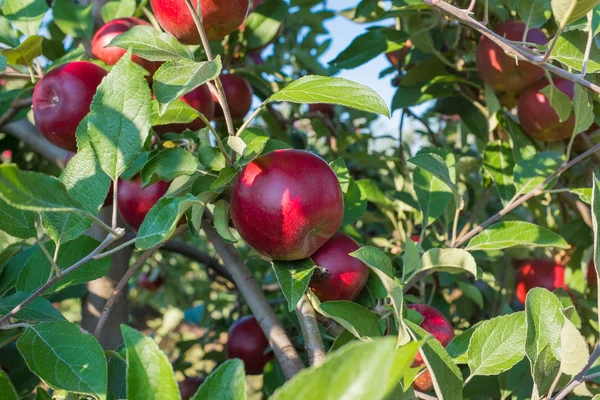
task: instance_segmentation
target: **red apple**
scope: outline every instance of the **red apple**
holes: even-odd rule
[[[161,274],[154,277],[144,272],[140,276],[138,282],[138,287],[145,290],[152,292],[156,292],[159,288],[163,286],[164,282],[164,278]]]
[[[451,342],[455,335],[452,325],[444,316],[444,315],[433,307],[421,304],[415,304],[413,305],[408,305],[408,309],[413,309],[421,314],[424,318],[420,326],[423,329],[429,333],[445,347]],[[413,387],[417,390],[423,392],[428,392],[433,389],[433,385],[430,374],[429,372],[425,372],[413,382]],[[411,367],[417,367],[425,364],[420,354],[419,353],[416,357]]]
[[[320,113],[329,117],[329,118],[333,118],[335,116],[335,112],[334,108],[331,104],[321,103],[315,103],[309,105],[309,112],[312,113]]]
[[[137,231],[140,227],[143,221],[150,210],[158,201],[169,190],[170,182],[159,181],[143,189],[142,188],[142,179],[138,177],[130,181],[119,181],[117,191],[118,195],[117,200],[119,213],[123,219],[133,230]]]
[[[244,362],[246,374],[251,375],[259,375],[263,373],[264,366],[272,359],[273,355],[271,351],[267,351],[269,344],[268,340],[256,320],[253,316],[245,316],[236,321],[230,328],[228,332],[227,351],[227,356],[229,359],[238,358]]]
[[[204,381],[204,379],[199,377],[186,377],[183,381],[179,382],[178,385],[181,397],[182,400],[188,400],[192,398],[198,390],[201,385]]]
[[[565,122],[560,122],[558,116],[552,107],[549,100],[541,91],[550,84],[547,81],[543,80],[522,93],[519,99],[518,108],[518,114],[521,126],[529,136],[535,139],[549,142],[563,140],[572,137],[575,124],[575,118],[573,114]],[[553,79],[554,84],[562,93],[567,94],[572,101],[574,95],[574,83],[570,81],[561,79]]]
[[[220,77],[227,102],[228,103],[231,115],[234,120],[241,120],[247,115],[252,105],[253,89],[246,79],[239,75],[231,74],[223,74]],[[221,119],[224,115],[217,97],[213,92],[213,97],[215,105],[215,116]]]
[[[410,39],[406,41],[405,45],[401,50],[393,51],[386,53],[386,57],[393,66],[404,65],[407,56],[412,46],[412,42]]]
[[[209,40],[220,40],[237,29],[245,21],[249,8],[249,0],[201,0],[202,20],[205,31]],[[196,45],[201,44],[201,40],[192,16],[187,7],[185,0],[151,0],[150,2],[155,16],[162,27],[181,42],[185,44]],[[197,10],[197,2],[192,0],[193,7]]]
[[[529,290],[538,287],[545,288],[551,291],[560,288],[566,288],[565,283],[565,266],[550,260],[531,260],[522,264],[518,270],[516,276],[516,295],[518,300],[523,304],[525,304],[526,297]]]
[[[524,61],[516,61],[514,57],[509,56],[497,45],[483,35],[478,45],[476,55],[477,70],[482,80],[499,92],[505,92],[517,94],[533,84],[541,80],[544,76],[544,70],[540,67]],[[497,26],[495,32],[499,35],[513,41],[521,41],[527,25],[521,21],[507,21]],[[526,42],[544,45],[548,42],[543,30],[532,28],[527,33]]]
[[[109,65],[115,65],[127,51],[121,48],[112,46],[108,46],[113,39],[123,33],[138,25],[152,26],[144,20],[133,17],[125,18],[113,20],[102,26],[95,34],[92,41],[92,55]],[[131,56],[132,61],[140,65],[150,73],[152,77],[162,63],[149,61],[136,55]]]
[[[42,135],[52,143],[67,150],[75,152],[77,148],[75,135],[77,127],[83,118],[89,113],[92,100],[100,83],[107,73],[104,69],[97,65],[86,61],[77,61],[65,64],[50,71],[38,82],[34,90],[32,99],[35,124]]]
[[[319,268],[319,274],[314,274],[309,286],[322,302],[340,300],[347,300],[351,301],[356,298],[365,285],[369,275],[369,268],[359,260],[348,254],[361,248],[352,238],[342,233],[336,233],[321,247],[311,256],[312,259]]]
[[[254,160],[241,171],[234,185],[231,198],[231,214],[235,227],[247,244],[265,256],[277,260],[297,260],[309,257],[335,234],[341,225],[344,209],[342,192],[336,175],[326,162],[314,154],[300,150],[285,149],[273,151]]]
[[[215,109],[215,104],[210,90],[207,85],[201,85],[201,86],[188,93],[181,98],[181,100],[205,116],[209,120],[214,119]],[[192,131],[196,131],[206,126],[204,122],[199,118],[188,124],[172,124],[156,126],[154,129],[157,133],[162,134],[169,132],[177,133],[181,133],[188,129]]]
[[[592,259],[589,264],[588,266],[587,275],[587,281],[589,286],[593,287],[597,287],[597,273],[595,267],[594,260]]]

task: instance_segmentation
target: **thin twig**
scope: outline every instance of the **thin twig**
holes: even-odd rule
[[[31,325],[27,323],[13,323],[15,324],[11,324],[5,325],[0,327],[0,330],[8,330],[24,328],[25,329],[29,328]]]
[[[593,42],[594,36],[594,29],[592,28],[593,16],[595,11],[593,9],[588,12],[587,16],[588,24],[588,39],[586,45],[582,66],[582,70],[580,74],[581,77],[585,77],[587,71],[587,67]]]
[[[423,400],[438,400],[437,397],[429,395],[425,393],[421,392],[415,390],[414,392],[416,397]]]
[[[35,241],[38,246],[42,251],[47,259],[50,263],[53,270],[55,274],[60,274],[61,270],[59,266],[57,265],[55,260],[50,254],[45,246],[37,236],[35,236]],[[58,245],[57,248],[58,250]]]
[[[0,127],[4,126],[24,108],[30,107],[32,104],[32,98],[31,97],[27,98],[20,98],[14,100],[11,104],[8,109],[0,118]]]
[[[468,232],[470,228],[475,222],[478,216],[487,203],[489,199],[490,188],[489,188],[484,191],[481,199],[476,205],[470,218],[461,231],[458,236],[458,240]]]
[[[305,294],[300,298],[295,311],[299,321],[304,338],[305,348],[307,350],[310,364],[314,366],[320,365],[324,362],[326,355],[317,320],[315,311]]]
[[[600,356],[600,345],[597,345],[594,350],[594,351],[590,357],[588,362],[581,372],[574,377],[552,400],[561,400],[565,398],[578,386],[582,384],[586,380],[585,375],[588,370],[594,365],[596,361]]]
[[[418,121],[424,126],[428,134],[431,143],[437,147],[441,147],[441,145],[438,140],[437,137],[436,133],[432,130],[427,122],[422,118],[417,115],[411,110],[408,107],[404,109],[404,112],[412,118],[417,120]]]

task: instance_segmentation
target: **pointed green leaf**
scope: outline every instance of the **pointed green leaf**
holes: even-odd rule
[[[169,182],[182,175],[194,175],[198,169],[198,162],[196,157],[187,151],[181,148],[169,148],[163,150],[152,156],[144,166],[141,172],[143,187],[146,187],[161,180]]]
[[[413,173],[413,179],[415,192],[417,196],[418,202],[423,215],[423,226],[425,228],[437,220],[444,212],[450,201],[453,197],[452,192],[449,187],[424,169],[417,167]]]
[[[560,357],[561,363],[561,371],[567,375],[574,376],[581,372],[587,364],[590,357],[588,347],[586,341],[576,327],[569,319],[565,319],[565,323],[561,333],[561,353]]]
[[[472,251],[479,250],[497,250],[509,248],[517,246],[538,247],[554,247],[564,249],[570,248],[570,245],[559,235],[546,228],[526,222],[520,221],[507,221],[492,225],[471,240],[468,245],[466,250]]]
[[[159,103],[155,100],[152,101],[151,123],[153,127],[157,126],[173,124],[188,124],[199,118],[200,113],[183,101],[178,99],[170,104],[166,112],[161,116],[159,112]]]
[[[193,396],[191,400],[212,400],[217,393],[220,400],[246,400],[246,380],[244,364],[240,359],[232,359],[225,362],[213,371],[211,373],[200,387],[197,393]]]
[[[25,35],[30,36],[36,35],[41,25],[44,15],[48,10],[48,6],[45,0],[6,0],[6,2],[2,9],[3,13],[10,22],[20,31]]]
[[[421,259],[421,263],[416,274],[419,274],[423,272],[446,272],[454,274],[468,273],[477,279],[478,275],[478,270],[475,260],[471,254],[464,250],[460,249],[437,249],[431,249],[424,253]]]
[[[583,63],[588,35],[588,33],[581,30],[573,30],[564,33],[559,37],[553,50],[551,58],[557,60],[567,66],[577,71],[581,71],[583,67]],[[600,69],[600,48],[592,45],[586,69],[587,73],[597,73]]]
[[[457,187],[451,179],[448,167],[443,159],[439,155],[432,153],[422,153],[408,160],[411,163],[425,170],[445,184],[452,192],[454,196],[456,206],[460,209],[464,208],[464,203]]]
[[[546,151],[536,154],[530,159],[518,161],[514,169],[514,180],[519,194],[523,194],[527,193],[543,182],[555,172],[564,163],[564,156],[558,152]]]
[[[110,46],[120,47],[126,50],[131,49],[132,53],[150,61],[170,61],[178,59],[189,60],[193,60],[194,58],[192,53],[188,47],[181,44],[172,36],[166,33],[157,31],[154,27],[139,25],[116,37],[111,41]]]
[[[575,122],[574,135],[588,130],[594,121],[594,112],[592,104],[589,99],[587,90],[578,84],[574,84],[574,91],[573,106],[575,117]]]
[[[33,35],[24,40],[19,46],[13,49],[6,49],[0,50],[0,54],[4,56],[9,64],[13,64],[31,66],[34,59],[42,55],[42,37],[35,35]]]
[[[215,204],[214,215],[214,226],[216,231],[222,238],[228,242],[232,243],[236,243],[237,239],[232,235],[230,228],[230,208],[229,204],[227,200],[221,199]]]
[[[527,26],[529,28],[538,28],[544,25],[549,20],[552,15],[551,8],[551,4],[550,0],[521,0],[516,3],[518,12],[521,19]]]
[[[544,94],[549,100],[552,107],[559,117],[560,122],[566,121],[570,116],[572,112],[573,108],[572,101],[568,95],[557,89],[554,85],[550,84],[541,90],[540,92]]]
[[[65,319],[59,311],[46,299],[42,297],[38,297],[29,304],[25,306],[18,312],[14,316],[15,319],[23,321],[34,322],[64,321]],[[0,315],[5,315],[7,314],[29,297],[29,293],[23,292],[17,292],[0,300]]]
[[[512,150],[509,143],[505,141],[496,141],[488,143],[485,149],[483,157],[483,165],[484,169],[490,176],[494,182],[497,190],[504,204],[512,199],[516,193],[513,176],[513,172],[515,164]]]
[[[377,337],[381,336],[378,327],[378,316],[366,308],[356,303],[348,301],[330,301],[320,304],[320,308],[323,314],[328,317],[333,319],[353,334],[356,338]]]
[[[282,291],[288,303],[288,310],[292,312],[306,291],[308,285],[316,267],[314,262],[309,258],[296,261],[273,261],[272,266]]]
[[[579,19],[585,17],[587,13],[599,4],[600,0],[551,0],[551,6],[553,15],[558,25],[562,28]]]

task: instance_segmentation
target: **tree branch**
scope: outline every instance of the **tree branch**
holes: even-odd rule
[[[324,362],[326,354],[319,328],[315,312],[311,304],[306,295],[303,295],[297,305],[295,311],[301,326],[305,344],[305,347],[308,353],[310,364],[314,366],[320,365]]]
[[[567,397],[569,393],[573,391],[576,387],[582,384],[586,380],[585,375],[590,368],[594,365],[596,361],[600,356],[600,345],[597,345],[589,360],[587,364],[582,371],[573,378],[552,400],[561,400]]]
[[[34,151],[46,159],[60,166],[64,166],[64,161],[69,152],[52,144],[39,134],[36,128],[26,119],[16,121],[12,122],[2,127],[2,131],[18,139],[26,144]]]
[[[30,97],[28,98],[18,98],[13,101],[6,112],[0,117],[0,128],[4,126],[24,108],[30,107],[32,104],[32,98]]]
[[[205,265],[207,268],[211,268],[219,275],[232,282],[234,281],[227,270],[218,260],[207,253],[195,247],[180,239],[172,239],[165,244],[163,248],[165,250],[177,253]]]

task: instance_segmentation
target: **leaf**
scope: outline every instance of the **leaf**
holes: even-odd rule
[[[211,184],[210,189],[215,190],[219,189],[230,183],[234,178],[238,172],[235,168],[226,167],[220,170],[218,178]]]
[[[3,13],[10,22],[20,31],[25,35],[30,36],[36,35],[40,27],[44,14],[49,10],[45,0],[6,0],[6,2],[2,9]]]
[[[127,356],[127,400],[180,400],[180,394],[175,380],[172,366],[165,355],[151,338],[145,336],[136,330],[125,325],[121,325],[121,330],[125,344]]]
[[[508,221],[492,225],[471,240],[468,245],[466,250],[470,251],[481,250],[499,250],[517,246],[540,247],[554,247],[564,249],[570,248],[570,245],[559,235],[546,228],[526,222],[520,221]]]
[[[583,67],[583,62],[588,34],[579,30],[573,30],[562,34],[557,40],[557,42],[551,54],[551,59],[554,59],[577,71],[581,71]],[[592,46],[586,69],[587,73],[597,73],[600,69],[600,49],[596,46]]]
[[[594,268],[596,269],[596,273],[598,285],[600,288],[600,234],[599,230],[600,216],[600,182],[599,182],[596,174],[594,172],[593,181],[593,186],[591,200],[593,235],[593,254]],[[597,309],[600,310],[600,304]],[[598,300],[600,303],[600,296]]]
[[[436,248],[429,250],[423,254],[419,269],[415,274],[417,274],[428,271],[435,272],[447,272],[453,274],[468,273],[477,279],[478,275],[478,269],[474,258],[467,251],[460,249],[442,249]]]
[[[70,0],[54,0],[53,7],[52,6],[54,21],[57,26],[66,34],[75,38],[91,38],[93,32],[94,24],[92,12],[93,5],[92,4],[85,6],[74,3]]]
[[[472,300],[480,309],[484,309],[484,299],[481,291],[474,285],[466,282],[458,281],[457,284],[459,288],[463,293],[463,296]]]
[[[560,357],[561,363],[561,371],[567,375],[574,376],[581,372],[588,363],[590,357],[586,341],[585,340],[575,326],[569,319],[566,319],[561,333],[561,353]]]
[[[188,193],[186,196],[172,198],[168,197],[163,197],[156,203],[148,213],[139,229],[136,239],[136,248],[142,250],[146,250],[155,246],[165,241],[172,236],[177,227],[177,225],[186,211],[194,205],[202,203],[194,196]]]
[[[227,142],[228,146],[238,154],[241,156],[245,155],[244,154],[246,149],[246,145],[244,141],[240,137],[236,136],[228,136]]]
[[[418,247],[416,243],[409,239],[405,243],[405,247],[403,257],[402,256],[403,263],[402,280],[405,281],[405,278],[411,275],[415,271],[419,268],[420,262],[420,252]]]
[[[141,172],[143,187],[146,187],[161,180],[169,182],[182,175],[194,175],[198,169],[198,162],[196,157],[184,149],[176,147],[163,150],[152,156],[144,166]]]
[[[102,20],[106,23],[112,20],[122,18],[128,17],[132,17],[135,13],[136,9],[136,0],[111,0],[102,6],[101,13]]]
[[[517,163],[514,170],[514,180],[519,194],[527,193],[534,189],[554,173],[562,164],[564,160],[564,156],[558,152],[546,151],[534,155],[531,159],[522,160]]]
[[[575,122],[574,135],[588,130],[594,122],[594,112],[593,107],[588,96],[587,90],[575,83],[574,88],[573,106],[575,115]]]
[[[319,76],[306,76],[291,83],[267,99],[266,103],[281,101],[286,101],[294,103],[304,103],[308,104],[319,103],[335,104],[383,115],[389,117],[390,113],[389,109],[382,98],[374,91],[367,87],[345,79]]]
[[[600,0],[551,0],[551,6],[553,15],[560,28],[563,28],[575,21],[586,16],[586,14],[600,3]]]
[[[314,262],[309,258],[296,261],[272,261],[272,267],[281,289],[288,303],[288,307],[289,313],[293,311],[304,294],[316,267]]]
[[[414,188],[420,208],[423,214],[423,228],[425,228],[437,220],[444,212],[448,204],[453,197],[452,192],[448,186],[425,170],[418,167],[413,172],[413,178]]]
[[[464,203],[457,187],[452,180],[447,166],[444,161],[439,155],[432,153],[422,153],[408,160],[411,163],[423,169],[428,172],[448,186],[453,193],[456,206],[460,209],[464,208]]]
[[[11,206],[1,199],[0,200],[0,219],[2,222],[0,229],[11,236],[25,239],[33,237],[37,235],[37,232],[35,226],[35,214],[30,211],[20,210]]]
[[[521,0],[516,3],[518,12],[519,15],[528,28],[540,28],[549,20],[552,15],[551,10],[551,4],[550,0]]]
[[[191,400],[212,400],[217,393],[220,400],[246,400],[246,380],[244,364],[240,359],[231,359],[226,361],[210,373],[210,374],[200,387],[197,393],[193,396]]]
[[[0,392],[2,395],[3,400],[19,400],[19,397],[7,374],[2,370],[0,370]]]
[[[64,321],[65,319],[59,311],[46,299],[42,297],[38,297],[15,314],[14,318],[18,320],[30,322],[39,322]],[[29,293],[23,292],[17,292],[0,300],[0,315],[5,315],[9,313],[17,306],[29,297]]]
[[[27,261],[37,248],[35,247],[28,247],[11,257],[4,267],[2,268],[2,272],[0,275],[0,295],[4,295],[7,291],[12,290],[15,286],[19,275]]]
[[[151,123],[152,127],[157,126],[173,124],[189,124],[199,118],[200,113],[186,103],[181,100],[176,100],[170,104],[166,112],[161,116],[159,112],[159,105],[157,101],[153,99],[152,104]]]
[[[497,190],[504,204],[511,200],[515,196],[516,192],[514,184],[513,174],[515,163],[512,151],[508,142],[504,141],[494,141],[487,144],[483,155],[483,165],[484,169],[490,176],[494,182]]]
[[[351,342],[328,356],[324,364],[303,370],[275,392],[269,400],[311,400],[315,399],[330,400],[336,399],[353,400],[383,400],[388,393],[392,391],[404,374],[408,371],[418,349],[418,343],[411,343],[396,350],[396,340],[392,338],[384,338],[366,342]]]
[[[524,311],[512,314],[498,317],[482,322],[475,331],[471,337],[468,352],[468,362],[471,376],[488,376],[497,375],[510,369],[525,357],[526,322],[526,316]]]
[[[239,161],[239,165],[245,165],[262,153],[269,139],[268,133],[255,128],[247,128],[241,133],[239,137],[243,140],[246,146],[243,157]]]
[[[569,191],[574,194],[578,196],[580,200],[588,204],[591,204],[592,192],[592,188],[570,188]]]
[[[153,85],[154,93],[159,104],[159,114],[164,114],[171,103],[188,93],[209,81],[216,79],[221,72],[222,66],[220,56],[217,56],[214,61],[206,62],[197,62],[187,59],[183,59],[165,62],[157,71],[153,78]]]
[[[126,399],[127,394],[126,381],[126,374],[127,364],[124,359],[117,357],[110,357],[107,364],[108,370],[108,383],[107,387],[108,391],[108,398],[113,400],[120,399]]]
[[[446,350],[450,356],[456,364],[468,364],[468,350],[471,338],[479,326],[483,322],[479,322],[472,326],[457,336],[450,342],[446,348]]]
[[[557,89],[554,85],[550,84],[541,90],[540,92],[546,96],[549,100],[552,107],[559,117],[559,121],[562,122],[566,121],[570,116],[573,109],[572,101],[568,95]]]
[[[33,35],[24,40],[18,47],[11,49],[6,49],[0,50],[0,54],[5,57],[8,63],[20,65],[31,66],[35,58],[36,58],[42,55],[42,37],[35,35]]]
[[[255,8],[248,16],[245,22],[245,27],[244,32],[248,49],[256,49],[266,45],[275,39],[279,32],[283,21],[288,13],[288,5],[283,1],[266,1]]]
[[[232,243],[236,243],[237,239],[233,235],[230,229],[230,208],[229,204],[227,200],[221,199],[215,204],[214,215],[214,225],[215,229],[220,236],[226,241]]]
[[[88,136],[103,170],[114,182],[130,166],[134,163],[142,151],[150,130],[151,94],[147,82],[138,66],[131,61],[130,57],[126,55],[120,59],[100,84],[93,99],[88,117]]]
[[[132,53],[150,61],[170,61],[178,59],[188,60],[194,60],[193,54],[188,47],[181,44],[172,36],[166,33],[158,31],[151,26],[138,25],[116,37],[111,41],[110,46],[120,47],[126,50],[131,49]],[[106,6],[113,2],[108,2]]]
[[[320,308],[323,314],[328,317],[333,319],[345,328],[357,338],[374,337],[382,336],[378,328],[378,316],[366,308],[356,303],[348,301],[330,301],[320,304]]]
[[[106,360],[102,349],[98,342],[90,333],[82,333],[78,325],[68,322],[48,322],[30,326],[23,334],[17,342],[17,347],[31,371],[37,375],[49,386],[55,389],[68,391],[81,394],[95,396],[102,400],[106,398],[107,373]]]

